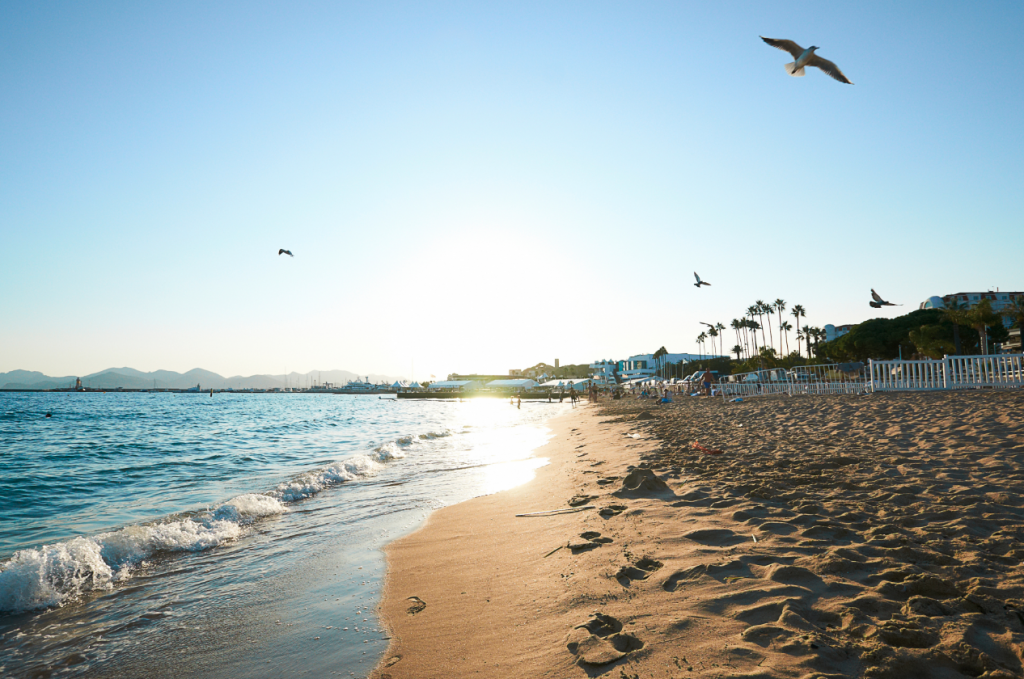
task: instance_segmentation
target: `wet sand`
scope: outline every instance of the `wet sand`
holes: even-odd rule
[[[741,404],[689,397],[669,406],[631,400],[587,406],[553,422],[554,439],[537,453],[552,460],[528,485],[436,511],[423,529],[388,547],[389,573],[381,610],[394,638],[376,677],[689,677],[1020,677],[1024,670],[1024,392],[753,398]],[[515,514],[569,507],[579,501],[595,508],[571,513],[517,518]]]

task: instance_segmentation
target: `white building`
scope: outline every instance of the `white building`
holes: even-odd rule
[[[551,380],[540,385],[543,388],[568,391],[573,390],[577,392],[584,392],[588,390],[590,385],[596,381],[589,378],[568,378],[564,379]]]
[[[930,297],[919,305],[919,309],[945,309],[953,300],[971,309],[983,300],[988,299],[994,312],[999,313],[1008,307],[1015,300],[1024,300],[1024,292],[996,292],[960,292],[940,297],[936,296]],[[1009,317],[1004,315],[1004,323],[1008,328],[1014,321]]]
[[[487,383],[486,387],[489,389],[494,389],[513,390],[517,391],[531,389],[538,386],[538,382],[532,379],[527,379],[505,379],[495,380]]]
[[[469,391],[481,388],[483,386],[481,382],[472,380],[446,380],[429,383],[428,391]]]
[[[619,362],[606,359],[602,359],[593,362],[589,365],[592,380],[598,384],[605,385],[616,384],[617,381],[615,376],[618,371]]]
[[[854,326],[851,324],[837,326],[830,324],[826,324],[823,329],[826,335],[826,341],[832,341],[850,332]]]
[[[623,361],[599,360],[590,364],[591,374],[596,383],[604,385],[617,383],[615,377],[617,374],[620,382],[646,377],[665,372],[670,364],[687,363],[694,361],[728,357],[715,355],[701,355],[686,353],[668,353],[655,359],[653,354],[644,354],[634,355]]]

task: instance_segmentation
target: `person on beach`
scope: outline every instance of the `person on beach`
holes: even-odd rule
[[[517,396],[517,401],[516,403],[517,409],[521,409],[521,396],[519,396],[518,398]]]
[[[713,377],[710,370],[706,370],[702,376],[703,393],[707,396],[712,396],[712,385]]]

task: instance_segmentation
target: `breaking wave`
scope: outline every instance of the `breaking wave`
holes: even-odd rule
[[[300,474],[264,494],[243,494],[203,512],[175,515],[154,523],[130,525],[115,531],[80,537],[38,548],[20,550],[0,565],[0,613],[15,613],[60,606],[78,599],[86,592],[112,590],[116,584],[130,578],[133,570],[157,553],[200,552],[242,537],[255,520],[288,512],[286,504],[308,498],[332,486],[373,476],[391,462],[405,457],[407,448],[419,442],[451,435],[446,431],[403,437],[380,445],[368,454],[356,455],[324,467]]]
[[[150,524],[131,525],[118,530],[89,537],[78,537],[62,543],[18,551],[0,567],[0,612],[19,612],[62,605],[78,598],[86,591],[113,589],[114,584],[130,577],[132,570],[149,557],[159,552],[202,551],[239,537],[254,520],[288,511],[280,501],[267,495],[245,494],[227,501],[211,511]]]

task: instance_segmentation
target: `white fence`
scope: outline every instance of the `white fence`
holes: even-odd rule
[[[717,386],[721,394],[725,397],[771,395],[776,394],[822,394],[859,393],[870,389],[867,367],[862,363],[851,363],[805,366],[800,366],[790,369],[777,368],[733,375],[724,377]]]
[[[869,391],[912,391],[993,388],[1024,388],[1024,354],[1005,355],[957,356],[936,360],[913,360],[869,361],[867,365],[860,363],[851,363],[796,367],[790,370],[778,368],[723,377],[717,387],[723,397],[775,395],[863,393]]]
[[[912,361],[870,361],[872,391],[941,390],[983,388],[1024,388],[1024,355],[1016,354],[983,356],[957,356],[936,360]]]

